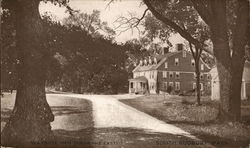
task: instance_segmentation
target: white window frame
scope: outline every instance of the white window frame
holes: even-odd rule
[[[197,83],[193,82],[193,89],[196,89],[196,84]]]
[[[179,66],[179,58],[175,58],[175,66]]]
[[[210,80],[210,76],[211,75],[207,74],[207,79]]]
[[[173,72],[169,72],[169,78],[173,78],[174,77],[174,73]]]
[[[201,64],[201,69],[203,72],[204,68],[204,64]]]
[[[200,79],[203,79],[204,78],[202,72],[200,75]]]
[[[200,90],[203,91],[204,89],[203,83],[200,83]]]
[[[195,80],[196,78],[197,77],[195,72],[193,74]]]
[[[173,82],[169,82],[169,85],[167,86],[171,86],[173,88],[174,87],[174,83]]]
[[[165,62],[165,68],[168,68],[168,62]]]
[[[164,83],[164,89],[167,89],[168,85],[168,82],[164,82],[163,85]]]
[[[191,66],[195,66],[195,60],[193,59],[191,59]]]
[[[167,71],[163,71],[163,78],[167,78]]]
[[[180,82],[175,82],[175,90],[180,90]],[[177,86],[178,86],[178,87],[177,88]]]
[[[180,72],[175,72],[175,77],[176,79],[180,79]],[[178,74],[178,78],[177,76]]]
[[[185,50],[181,51],[183,52],[183,57],[186,57],[187,55],[186,51]]]

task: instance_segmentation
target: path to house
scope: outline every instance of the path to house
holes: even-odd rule
[[[166,124],[166,123],[155,118],[149,115],[135,109],[118,101],[120,99],[134,98],[136,96],[126,95],[86,95],[72,94],[68,95],[64,94],[49,94],[51,95],[62,96],[67,96],[79,98],[87,99],[91,101],[93,106],[93,110],[94,126],[97,128],[118,127],[121,128],[134,128],[148,130],[154,132],[167,133],[177,135],[185,136],[194,139],[198,140],[198,139],[189,133],[175,126],[170,124]]]

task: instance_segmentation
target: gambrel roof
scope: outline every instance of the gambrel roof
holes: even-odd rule
[[[142,65],[138,65],[133,71],[134,72],[139,72],[152,70],[156,70],[160,65],[164,63],[166,59],[178,53],[180,53],[180,51],[176,52],[171,52],[167,54],[163,55],[157,55],[150,57],[154,59],[155,57],[157,60],[157,64],[146,65],[140,66]]]
[[[178,54],[183,52],[182,49],[181,51],[171,52],[168,53],[163,55],[156,55],[149,58],[153,59],[156,58],[157,60],[157,64],[153,63],[155,64],[141,65],[140,64],[132,71],[135,72],[141,72],[145,71],[158,70],[159,67],[163,64],[171,57]],[[206,71],[209,72],[211,68],[200,58],[201,64],[205,64],[203,65],[207,68],[205,69],[209,69]],[[190,52],[186,51],[184,51],[188,54],[192,56]]]

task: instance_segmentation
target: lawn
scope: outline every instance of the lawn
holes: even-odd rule
[[[153,95],[149,95],[141,97],[135,99],[121,100],[120,101],[137,109],[144,112],[165,122],[173,124],[181,128],[206,141],[212,141],[216,140],[223,141],[228,141],[232,147],[246,146],[249,142],[250,136],[250,124],[249,120],[250,114],[250,101],[246,101],[242,102],[242,117],[243,123],[221,123],[217,120],[218,110],[218,106],[219,106],[217,101],[211,101],[209,97],[202,97],[202,106],[195,106],[195,97],[189,96],[190,97],[173,96]]]

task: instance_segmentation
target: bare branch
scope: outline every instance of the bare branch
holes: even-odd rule
[[[144,12],[141,18],[137,19],[137,23],[133,26],[138,26],[139,24],[145,16],[147,12],[148,11],[149,11],[148,7]]]
[[[110,8],[111,3],[115,1],[114,0],[110,0],[107,5],[106,4],[105,11],[109,6]]]
[[[120,29],[121,29],[118,35],[119,35],[124,32],[129,31],[127,30],[131,29],[132,33],[134,28],[138,30],[139,34],[140,32],[140,31],[139,27],[138,27],[140,23],[146,15],[149,10],[150,9],[145,9],[141,17],[140,18],[134,17],[132,13],[129,13],[130,17],[130,18],[125,17],[121,16],[114,21],[114,23],[119,23],[119,25],[115,27],[115,30]]]

